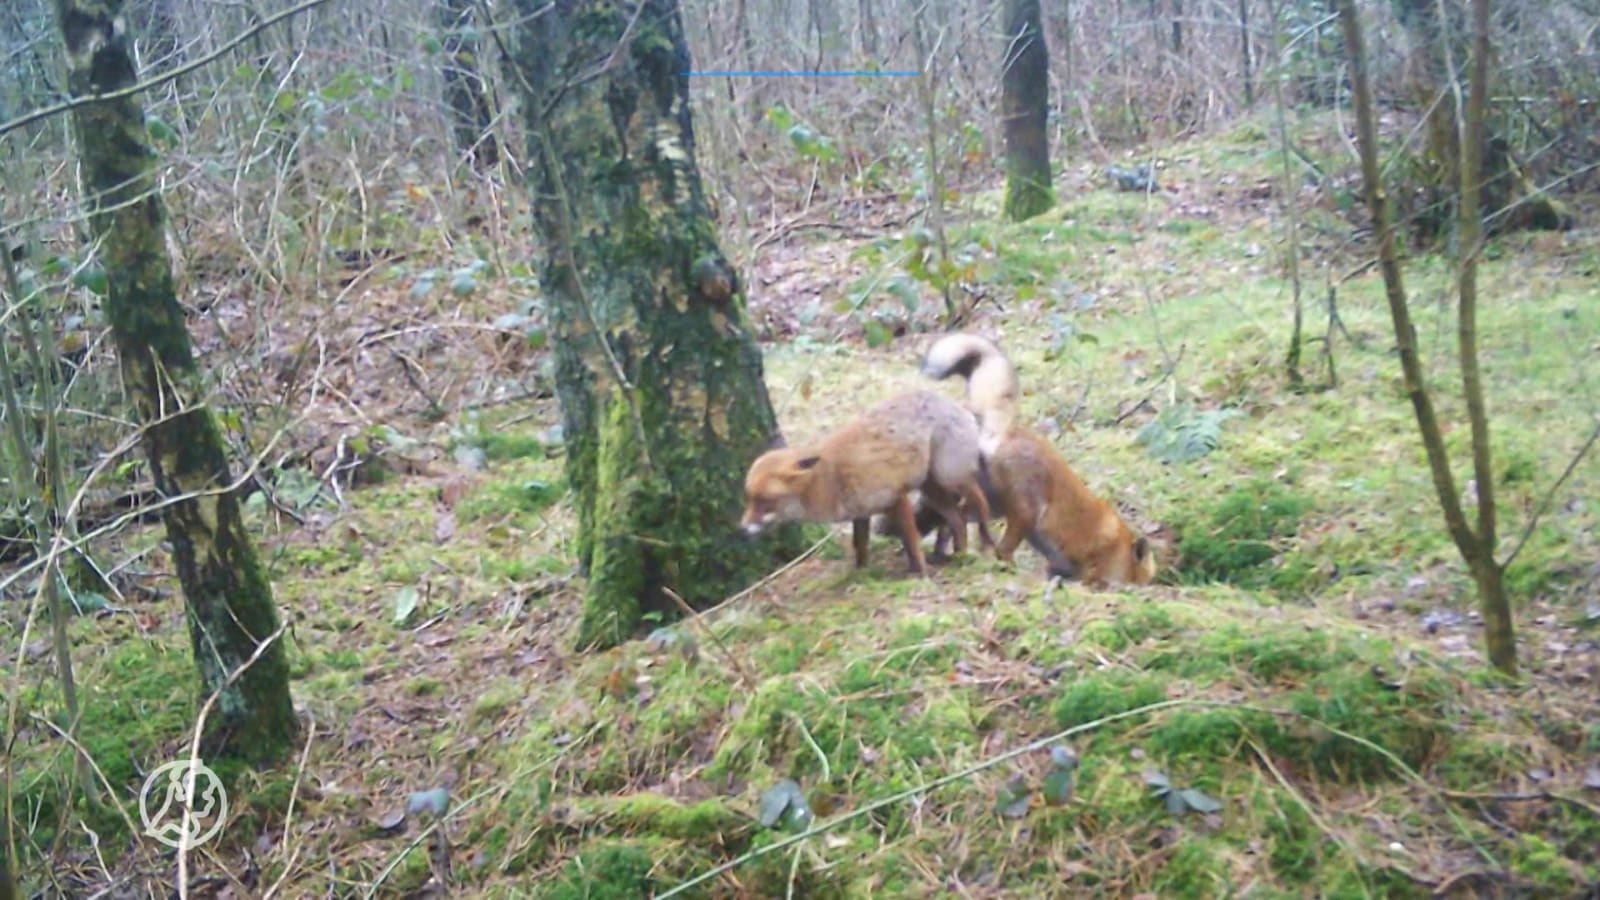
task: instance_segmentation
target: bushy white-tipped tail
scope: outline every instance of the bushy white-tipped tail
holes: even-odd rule
[[[967,380],[967,405],[980,417],[981,447],[985,456],[991,455],[1008,432],[1016,415],[1018,387],[1013,367],[1009,360],[993,342],[979,336],[965,333],[952,333],[939,338],[927,351],[922,366],[923,374],[935,380],[959,374]]]

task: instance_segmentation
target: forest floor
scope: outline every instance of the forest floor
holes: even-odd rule
[[[1552,495],[1509,571],[1524,673],[1511,683],[1487,670],[1471,585],[1445,532],[1400,379],[1380,278],[1337,207],[1350,183],[1304,193],[1302,292],[1307,333],[1300,392],[1285,377],[1292,308],[1276,146],[1251,124],[1223,136],[1163,148],[1157,193],[1120,193],[1090,165],[1068,165],[1055,210],[1023,225],[1000,224],[994,185],[952,203],[948,241],[978,312],[969,327],[994,335],[1018,363],[1026,411],[1088,481],[1161,544],[1162,584],[1123,592],[1047,586],[1030,550],[1011,567],[971,554],[914,580],[892,541],[876,539],[869,568],[850,567],[843,528],[784,571],[706,614],[603,654],[571,652],[578,600],[553,401],[538,388],[540,354],[491,325],[524,291],[516,278],[420,304],[415,271],[356,287],[336,309],[283,310],[286,347],[320,334],[315,393],[287,441],[324,473],[354,439],[385,447],[385,475],[336,492],[314,477],[277,478],[275,505],[258,493],[249,505],[290,630],[294,696],[308,725],[296,764],[265,775],[231,771],[231,818],[220,841],[192,853],[199,896],[459,896],[640,897],[740,861],[681,896],[1257,897],[1594,896],[1600,884],[1600,456],[1590,455],[1549,493],[1600,417],[1600,248],[1590,204],[1580,233],[1516,235],[1492,243],[1481,276],[1480,343],[1493,423],[1505,554]],[[196,713],[187,632],[154,527],[119,538],[160,593],[72,624],[87,717],[81,735],[123,808],[85,812],[60,832],[65,753],[24,709],[15,819],[34,826],[33,860],[54,834],[56,883],[71,896],[171,883],[174,855],[127,837],[142,772],[181,753]],[[924,387],[916,363],[942,299],[907,273],[915,232],[876,227],[909,214],[909,200],[766,224],[749,292],[781,425],[791,441],[817,434],[900,387]],[[1465,460],[1449,261],[1419,254],[1405,265],[1420,344],[1456,460]],[[25,706],[53,709],[53,681],[29,682]],[[1070,797],[1065,791],[1052,748],[1071,748]],[[813,835],[797,842],[797,801],[810,812]],[[282,368],[257,372],[263,396]]]

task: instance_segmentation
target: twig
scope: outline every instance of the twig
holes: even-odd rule
[[[1162,385],[1172,377],[1178,364],[1182,361],[1186,351],[1186,343],[1180,345],[1176,358],[1169,358],[1169,363],[1162,374],[1141,399],[1115,418],[1112,425],[1118,425],[1145,405]]]
[[[213,51],[186,64],[169,70],[149,79],[112,92],[77,98],[32,111],[0,125],[0,137],[33,123],[87,105],[129,97],[179,78],[220,58],[260,32],[284,20],[324,4],[330,0],[306,0],[300,4],[261,20],[221,45]]]
[[[1563,472],[1553,484],[1527,523],[1516,545],[1502,566],[1502,570],[1509,568],[1526,545],[1542,516],[1548,511],[1556,493],[1573,472],[1581,461],[1600,438],[1600,422],[1597,422],[1585,443],[1571,459]]]
[[[694,623],[726,657],[747,688],[753,691],[757,686],[758,682],[746,669],[738,657],[733,654],[716,633],[677,592],[664,585],[661,590],[677,604],[687,620]]]
[[[286,842],[290,840],[292,822],[299,789],[309,751],[315,732],[315,719],[310,719],[305,740],[300,757],[286,812],[282,833]],[[299,854],[301,843],[294,843],[289,853],[282,872],[263,896],[263,900],[272,897],[292,871]]]
[[[279,640],[289,627],[289,621],[284,621],[274,632],[258,643],[250,656],[229,674],[223,683],[208,696],[197,716],[190,747],[189,762],[186,773],[185,798],[193,798],[196,769],[200,764],[199,748],[206,721],[216,702],[227,689],[274,644]],[[177,889],[180,900],[188,900],[188,854],[193,810],[185,802],[178,851]]]
[[[777,579],[817,552],[823,546],[832,540],[834,535],[830,532],[796,557],[761,579],[718,604],[696,613],[698,617],[707,616],[749,596]]]

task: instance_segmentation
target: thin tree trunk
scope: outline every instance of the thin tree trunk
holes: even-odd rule
[[[1272,25],[1272,39],[1278,64],[1273,69],[1273,93],[1281,159],[1285,208],[1288,230],[1287,259],[1292,291],[1292,330],[1285,362],[1287,379],[1292,390],[1300,390],[1304,383],[1300,367],[1303,345],[1303,295],[1299,260],[1300,254],[1298,198],[1293,176],[1285,101],[1282,91],[1281,59],[1283,59],[1279,0],[1269,0],[1269,13]]]
[[[1478,588],[1488,652],[1493,665],[1509,674],[1516,671],[1516,655],[1512,620],[1503,582],[1503,569],[1494,557],[1497,546],[1496,502],[1489,427],[1476,343],[1477,263],[1482,247],[1481,198],[1487,86],[1489,78],[1488,58],[1490,53],[1488,0],[1472,0],[1472,30],[1471,77],[1462,134],[1458,343],[1464,395],[1471,431],[1478,512],[1476,557],[1468,557]]]
[[[1467,521],[1456,487],[1441,431],[1423,376],[1399,264],[1395,230],[1380,177],[1374,105],[1366,67],[1367,58],[1361,26],[1352,0],[1334,0],[1343,27],[1350,64],[1358,145],[1364,184],[1365,199],[1374,221],[1380,262],[1407,393],[1413,407],[1437,495],[1450,534],[1479,589],[1491,662],[1507,674],[1514,674],[1516,665],[1513,635],[1504,590],[1502,572],[1494,557],[1494,547],[1484,542]]]
[[[873,0],[859,0],[859,13],[860,19],[859,26],[862,37],[862,48],[870,63],[880,62],[876,58],[878,51],[878,26],[873,6]]]
[[[548,293],[567,452],[567,475],[580,516],[577,554],[589,577],[577,644],[582,647],[610,646],[635,634],[649,611],[677,615],[673,592],[698,609],[721,600],[801,549],[802,528],[781,528],[773,540],[744,540],[735,533],[749,461],[771,445],[778,432],[738,279],[720,250],[696,163],[686,72],[691,68],[676,0],[613,3],[564,1],[533,17],[545,0],[523,0],[519,56],[528,132],[536,227],[546,252],[541,278]]]
[[[221,695],[208,724],[208,750],[265,762],[280,757],[297,730],[288,687],[288,671],[270,586],[243,523],[222,437],[210,410],[203,405],[200,379],[165,249],[165,215],[141,106],[133,96],[79,106],[72,113],[91,232],[98,241],[110,288],[105,304],[125,388],[132,397],[156,488],[170,502],[161,510],[177,573],[185,595],[192,644],[203,690]],[[68,86],[75,98],[125,89],[138,81],[123,26],[121,0],[55,0],[69,65]]]
[[[1007,0],[1005,32],[1007,42],[1002,63],[1002,111],[1006,153],[1005,215],[1013,221],[1022,221],[1047,211],[1053,204],[1047,125],[1048,109],[1048,56],[1041,24],[1039,0]]]
[[[1250,26],[1248,12],[1249,0],[1238,0],[1237,8],[1240,33],[1244,104],[1248,108],[1254,105],[1254,97],[1252,52],[1250,37]],[[1273,15],[1275,34],[1279,26],[1276,14]],[[1276,36],[1273,43],[1278,44]]]
[[[492,129],[494,113],[483,71],[471,0],[438,0],[437,10],[442,34],[444,95],[456,146],[474,170],[483,171],[497,166],[499,159],[498,143]]]
[[[921,63],[922,73],[919,79],[919,90],[925,124],[928,183],[928,205],[926,220],[933,235],[938,257],[936,269],[940,274],[938,282],[942,295],[947,323],[955,323],[962,314],[954,299],[949,278],[944,276],[950,256],[944,220],[945,181],[939,151],[937,99],[934,85],[938,83],[938,51],[943,39],[943,28],[930,47],[926,32],[923,6],[919,6],[913,16],[913,40]]]

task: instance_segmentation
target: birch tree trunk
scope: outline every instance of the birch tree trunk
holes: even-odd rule
[[[753,541],[735,535],[748,463],[773,443],[778,431],[737,275],[721,252],[697,168],[686,73],[691,68],[678,6],[674,0],[622,2],[519,0],[531,26],[521,31],[516,63],[522,72],[536,226],[544,251],[542,282],[547,293],[567,447],[566,472],[578,510],[577,557],[589,577],[578,641],[580,647],[610,646],[635,634],[649,611],[678,614],[674,593],[695,608],[716,603],[800,550],[801,529],[781,528],[773,538]]]
[[[142,107],[135,95],[76,106],[71,113],[89,222],[110,287],[105,305],[126,391],[132,398],[156,489],[165,500],[162,515],[185,600],[193,650],[204,694],[221,694],[208,721],[207,751],[263,762],[279,758],[297,731],[288,685],[288,671],[270,585],[243,523],[223,440],[211,411],[202,402],[203,387],[175,290],[165,244],[165,215]],[[67,55],[69,92],[82,99],[127,88],[138,82],[120,0],[55,0]]]

